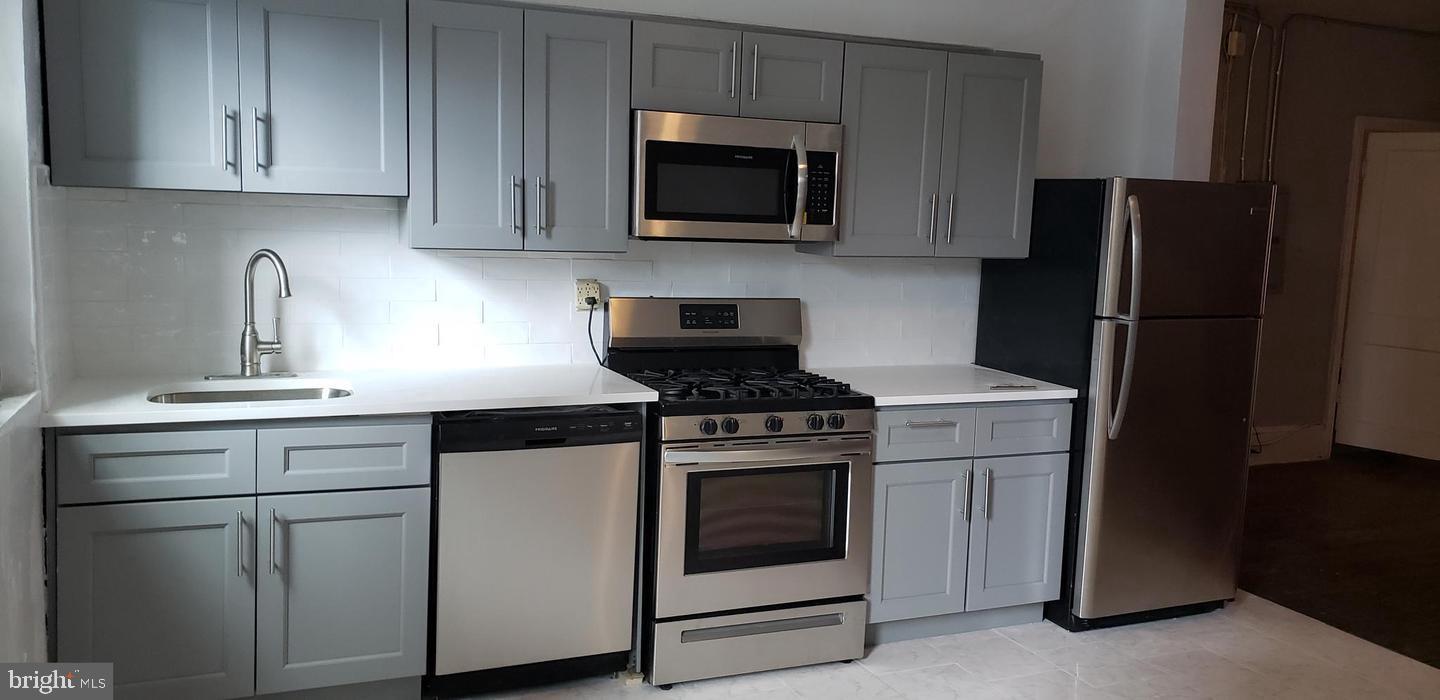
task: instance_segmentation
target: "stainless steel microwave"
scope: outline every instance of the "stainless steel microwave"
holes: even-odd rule
[[[842,129],[841,125],[647,111],[635,111],[635,124],[632,235],[638,238],[749,241],[835,241]]]

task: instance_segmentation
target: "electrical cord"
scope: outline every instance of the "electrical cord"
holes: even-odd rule
[[[593,333],[593,321],[595,310],[598,305],[598,300],[594,297],[586,297],[585,300],[589,307],[589,311],[587,321],[587,334],[591,348],[597,362],[601,367],[605,367],[608,357],[602,358],[596,346]]]

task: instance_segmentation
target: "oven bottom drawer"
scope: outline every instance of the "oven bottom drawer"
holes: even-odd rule
[[[867,602],[861,601],[800,607],[659,623],[655,624],[650,683],[659,685],[863,657]]]

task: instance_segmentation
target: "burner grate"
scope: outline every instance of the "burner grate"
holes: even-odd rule
[[[809,371],[752,368],[733,369],[646,370],[629,374],[630,378],[656,390],[664,402],[719,400],[832,398],[858,396],[847,384]]]

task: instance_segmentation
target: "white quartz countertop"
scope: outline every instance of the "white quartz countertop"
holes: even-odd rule
[[[831,368],[818,368],[814,371],[848,383],[854,390],[875,396],[877,407],[987,402],[1073,399],[1079,394],[1075,389],[974,365],[916,365]]]
[[[197,377],[136,377],[109,379],[87,378],[72,380],[59,394],[43,420],[48,427],[70,427],[323,417],[598,404],[650,402],[658,399],[657,392],[611,371],[592,365],[558,365],[437,371],[375,370],[359,372],[313,372],[300,374],[305,380],[325,380],[354,392],[351,396],[336,399],[267,401],[247,403],[157,404],[146,400],[157,388],[182,383],[193,384]],[[224,380],[231,384],[266,380]]]

